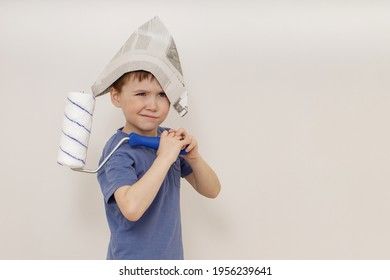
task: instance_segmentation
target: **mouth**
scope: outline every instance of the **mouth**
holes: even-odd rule
[[[141,114],[141,116],[149,119],[158,119],[158,117],[157,116],[149,115]]]

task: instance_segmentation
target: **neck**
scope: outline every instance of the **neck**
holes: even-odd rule
[[[133,132],[143,136],[153,136],[153,137],[157,136],[157,127],[151,130],[142,130],[135,127],[131,126],[127,124],[123,127],[122,132],[123,132],[127,134],[131,134],[129,133]]]

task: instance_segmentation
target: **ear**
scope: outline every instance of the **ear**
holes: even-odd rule
[[[120,92],[119,92],[115,89],[112,87],[111,86],[110,91],[111,101],[113,105],[119,108],[121,107],[120,100]]]

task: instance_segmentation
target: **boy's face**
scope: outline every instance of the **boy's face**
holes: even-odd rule
[[[142,135],[149,136],[156,136],[157,132],[157,128],[166,118],[168,114],[170,106],[170,103],[166,95],[158,82],[155,78],[149,79],[145,79],[141,81],[132,77],[127,82],[122,88],[121,92],[119,92],[112,87],[110,91],[112,103],[117,107],[122,109],[123,112],[126,119],[126,123],[123,129],[125,133],[135,132]]]

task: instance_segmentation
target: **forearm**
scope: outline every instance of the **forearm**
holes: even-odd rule
[[[189,179],[189,181],[196,191],[205,196],[209,198],[213,198],[217,197],[220,191],[221,187],[219,180],[216,174],[203,158],[199,155],[196,159],[188,159],[187,161],[190,165],[193,171],[192,175]]]

